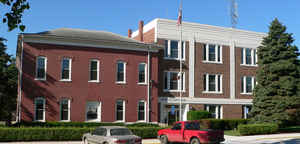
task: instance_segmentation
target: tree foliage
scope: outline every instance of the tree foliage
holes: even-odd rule
[[[0,4],[1,2],[3,6],[5,6],[9,7],[9,11],[5,13],[4,13],[2,21],[4,22],[2,23],[7,23],[8,29],[10,31],[15,30],[13,29],[18,28],[22,31],[26,30],[25,29],[25,25],[22,24],[22,18],[24,11],[30,8],[29,3],[26,1],[28,0],[0,0]]]
[[[292,34],[286,32],[286,27],[279,22],[276,18],[270,25],[268,34],[263,40],[261,46],[258,47],[258,68],[256,77],[258,83],[254,90],[253,109],[251,110],[252,120],[256,123],[260,123],[271,122],[279,124],[283,126],[287,124],[292,124],[300,120],[300,69],[300,62],[298,58],[299,54],[298,49],[293,43],[294,39],[293,40]]]
[[[17,88],[18,70],[17,72],[16,66],[15,59],[13,58],[5,52],[6,50],[6,46],[4,43],[5,39],[1,38],[0,39],[0,121],[4,120],[8,122],[9,123],[13,116],[12,114],[16,111]]]

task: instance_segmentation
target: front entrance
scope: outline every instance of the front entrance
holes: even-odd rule
[[[175,110],[174,112],[170,111],[168,113],[168,125],[173,125],[174,122],[179,121],[179,110]]]

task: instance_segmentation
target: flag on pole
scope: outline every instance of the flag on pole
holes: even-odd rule
[[[180,8],[179,9],[178,16],[177,25],[181,25],[182,23],[182,4],[180,2]]]

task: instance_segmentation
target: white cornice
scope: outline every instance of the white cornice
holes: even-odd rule
[[[182,103],[185,104],[235,104],[248,105],[252,104],[252,99],[232,99],[226,98],[228,99],[222,98],[189,98],[185,97],[183,98],[182,99]],[[181,102],[179,97],[172,98],[174,97],[160,97],[159,100],[160,103],[170,103],[172,104]]]

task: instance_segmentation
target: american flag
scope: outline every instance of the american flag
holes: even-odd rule
[[[180,4],[179,13],[178,11],[178,16],[177,25],[181,25],[182,23],[182,4]]]

